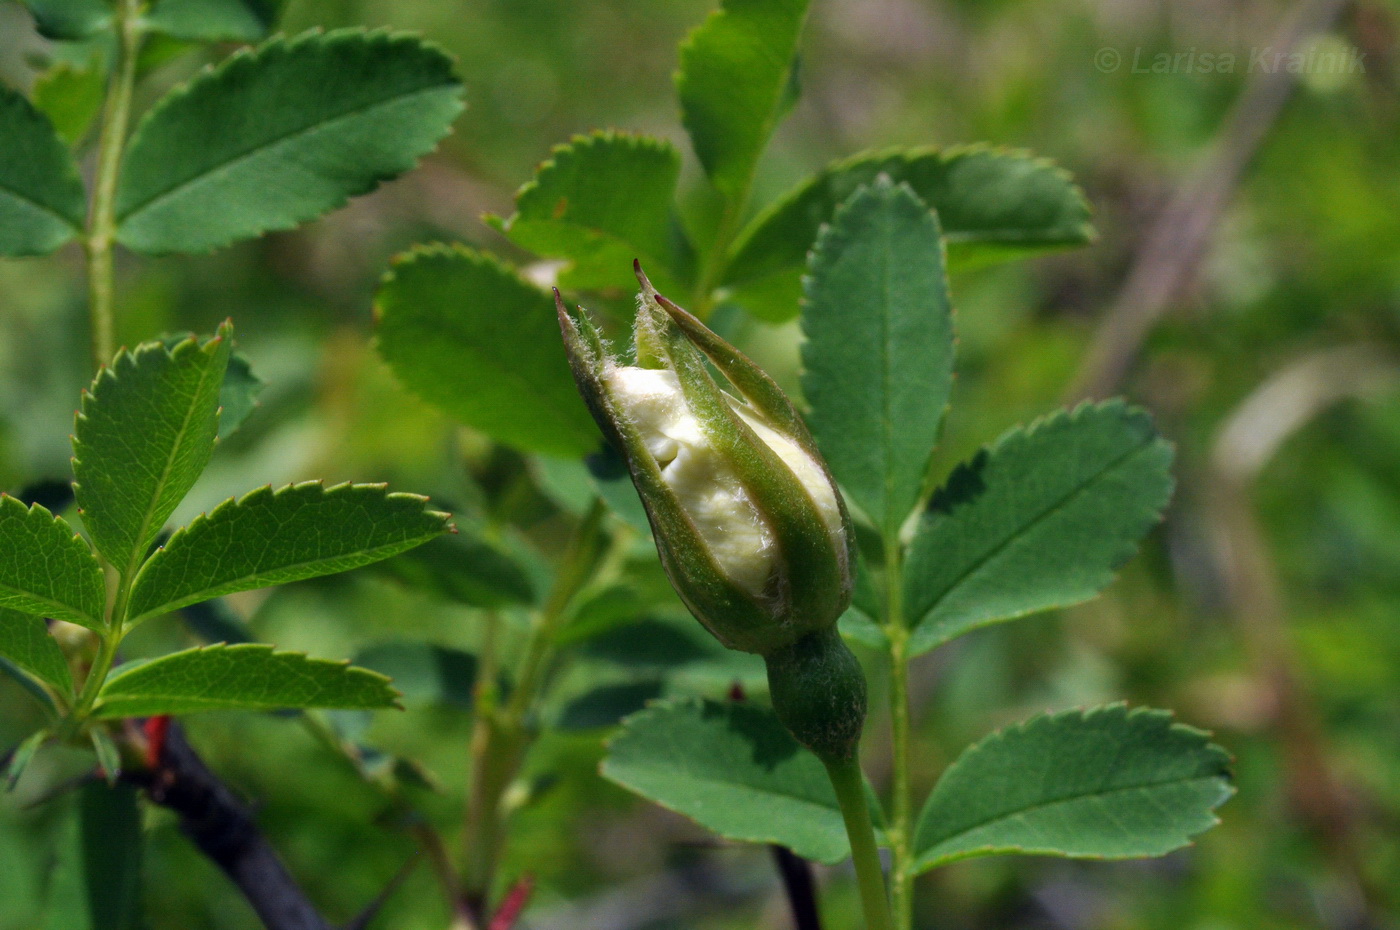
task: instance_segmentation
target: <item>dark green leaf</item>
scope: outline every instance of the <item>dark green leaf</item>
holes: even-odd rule
[[[381,285],[377,300],[379,350],[405,386],[493,439],[529,451],[572,457],[595,448],[601,437],[578,395],[565,355],[552,299],[494,259],[463,247],[430,246],[401,255]]]
[[[761,296],[762,306],[775,308],[764,317],[781,320],[796,313],[800,270],[822,224],[830,222],[836,211],[860,186],[872,184],[881,174],[909,185],[916,195],[937,213],[947,245],[949,266],[955,271],[1088,243],[1095,237],[1086,200],[1065,171],[1028,153],[974,146],[945,148],[922,148],[865,153],[834,163],[767,208],[742,233],[732,249],[725,279],[730,286],[740,286],[739,302],[746,304],[745,293],[765,288],[775,292]]]
[[[134,583],[130,600],[130,623],[214,597],[336,573],[370,564],[425,543],[449,530],[448,515],[426,509],[426,497],[388,492],[383,485],[343,484],[327,488],[318,482],[306,482],[274,491],[267,486],[236,500],[230,499],[176,532],[143,566]]]
[[[157,103],[137,127],[126,154],[117,199],[118,239],[131,248],[150,253],[207,251],[239,239],[293,227],[342,205],[348,199],[408,170],[446,134],[461,108],[461,87],[445,54],[413,37],[388,33],[344,30],[328,34],[310,33],[291,40],[274,39],[252,53],[238,53]]]
[[[250,361],[241,352],[233,352],[230,356],[219,396],[220,409],[218,435],[221,440],[237,430],[257,406],[257,398],[266,384],[253,372]]]
[[[61,694],[68,695],[72,688],[71,674],[66,657],[56,641],[49,634],[43,618],[0,607],[0,653],[16,665],[52,686]]]
[[[560,286],[571,289],[635,288],[632,262],[639,257],[658,286],[665,290],[674,267],[670,252],[675,229],[671,207],[680,170],[680,154],[669,142],[644,136],[605,131],[575,137],[567,144],[557,146],[538,170],[534,179],[516,194],[516,214],[497,225],[515,243],[541,256],[569,260],[570,266],[559,278]]]
[[[47,254],[82,232],[86,211],[86,195],[76,167],[63,141],[47,118],[19,93],[0,84],[0,137],[5,141],[0,147],[0,255],[17,256]]]
[[[1191,838],[1218,823],[1212,811],[1232,795],[1229,755],[1199,730],[1173,723],[1168,712],[1144,709],[1130,711],[1122,704],[1085,711],[1076,710],[1041,716],[993,735],[965,751],[940,779],[922,813],[915,832],[913,874],[959,859],[1009,853],[1104,859],[1159,856],[1187,844]]]
[[[473,706],[478,662],[475,656],[457,649],[415,641],[400,641],[379,644],[363,651],[355,657],[354,664],[387,676],[401,693],[404,705],[447,706],[467,710]]]
[[[51,716],[55,717],[59,716],[59,709],[51,694],[34,676],[22,669],[4,656],[0,654],[0,672],[8,676],[13,680],[41,705]]]
[[[613,683],[597,687],[569,701],[562,709],[554,725],[562,730],[571,731],[603,729],[615,726],[625,717],[643,709],[648,702],[661,696],[664,687],[660,680]]]
[[[134,568],[210,460],[218,428],[218,400],[228,361],[230,328],[226,324],[214,338],[202,344],[191,338],[170,349],[152,342],[118,355],[111,367],[104,367],[84,397],[73,436],[75,488],[85,527],[105,557],[125,573]]]
[[[143,833],[137,792],[134,788],[89,784],[78,790],[75,814],[60,839],[58,860],[50,886],[44,930],[130,930],[139,925],[141,868],[143,855]]]
[[[809,423],[837,481],[856,505],[886,534],[897,530],[917,502],[951,389],[954,348],[952,312],[943,265],[943,249],[937,219],[907,186],[880,181],[853,194],[820,237],[811,258],[802,325],[805,333],[803,388],[811,408]]]
[[[150,28],[177,38],[198,41],[254,41],[265,37],[276,21],[282,5],[281,0],[157,0],[144,20]]]
[[[395,559],[380,563],[378,570],[420,592],[432,592],[441,597],[474,607],[493,608],[534,603],[536,596],[530,575],[511,555],[466,528],[456,533],[438,538]]]
[[[833,864],[849,855],[849,845],[836,799],[822,763],[796,743],[769,709],[742,703],[720,703],[690,699],[656,704],[626,720],[620,734],[610,741],[602,775],[663,806],[687,816],[728,839],[783,844],[805,858]]]
[[[38,77],[35,82],[32,93],[34,105],[47,116],[56,131],[69,146],[74,146],[85,136],[101,108],[106,88],[106,74],[94,63],[80,67],[64,62],[60,62]]]
[[[63,40],[78,40],[88,37],[109,26],[112,20],[111,5],[105,0],[23,0],[34,17],[38,32],[48,39]]]
[[[685,628],[670,622],[653,619],[644,619],[613,628],[585,642],[580,649],[583,655],[628,668],[658,671],[684,665],[709,658],[715,653],[700,637],[706,635],[694,621],[687,618]]]
[[[912,631],[911,654],[926,651],[980,626],[1090,599],[1111,581],[1117,568],[1133,555],[1142,536],[1158,522],[1172,491],[1172,447],[1157,435],[1146,412],[1112,401],[1055,414],[1025,428],[1014,429],[956,470],[931,501],[913,540],[907,565],[905,603]]]
[[[369,709],[393,707],[397,696],[386,676],[341,662],[310,658],[300,653],[274,652],[272,646],[261,644],[223,645],[219,644],[172,654],[124,669],[119,668],[102,689],[96,713],[101,718],[178,714],[221,709],[309,709],[314,708]]]
[[[792,104],[797,51],[810,0],[723,0],[721,7],[692,32],[681,46],[677,86],[684,123],[697,155],[714,184],[736,209],[747,195],[757,162],[778,122]]]
[[[102,569],[88,545],[76,535],[66,522],[38,504],[28,507],[8,495],[0,494],[0,607],[77,623],[95,630],[103,629],[106,595]]]
[[[38,751],[51,735],[48,730],[41,730],[32,734],[17,747],[10,756],[4,770],[3,775],[6,785],[6,791],[13,791],[30,763]]]

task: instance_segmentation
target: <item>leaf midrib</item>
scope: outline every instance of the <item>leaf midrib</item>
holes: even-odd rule
[[[944,588],[913,625],[917,626],[927,621],[950,596],[972,576],[982,570],[991,561],[1007,550],[1019,539],[1029,534],[1034,528],[1063,510],[1077,497],[1083,494],[1106,474],[1120,466],[1127,459],[1151,447],[1155,441],[1155,436],[1148,439],[1117,457],[1087,479],[1055,501],[1027,522],[1023,523],[996,543]]]
[[[96,628],[101,626],[100,620],[91,616],[87,610],[45,595],[41,595],[27,589],[18,587],[8,584],[0,583],[0,592],[12,592],[34,602],[41,603],[52,609],[55,608],[66,616],[77,615],[93,622]],[[21,609],[12,606],[8,608],[31,616],[36,616]]]
[[[1180,777],[1100,790],[1087,791],[1032,804],[1015,810],[1000,812],[974,824],[959,828],[956,832],[944,835],[919,852],[919,861],[925,860],[929,852],[958,838],[1000,822],[1088,799],[1107,798],[1117,794],[1149,790],[1155,788],[1219,780],[1221,775],[1209,775],[1195,774],[1188,777]]]
[[[148,197],[127,208],[118,219],[118,226],[124,226],[135,217],[178,195],[216,174],[226,172],[242,163],[300,137],[313,135],[336,124],[365,114],[377,109],[456,86],[454,82],[444,82],[417,89],[408,93],[382,98],[340,113],[315,123],[298,128],[261,142],[256,146],[237,153],[225,160]]]

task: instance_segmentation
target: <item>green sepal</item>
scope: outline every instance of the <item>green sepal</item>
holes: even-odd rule
[[[867,709],[867,690],[865,676],[858,660],[846,645],[837,629],[830,626],[765,656],[772,705],[779,718],[794,738],[825,762],[846,762],[856,758]]]

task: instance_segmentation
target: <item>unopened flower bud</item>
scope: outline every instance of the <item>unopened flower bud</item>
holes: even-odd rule
[[[790,400],[762,370],[692,316],[657,293],[637,268],[641,291],[636,326],[636,366],[622,366],[610,353],[585,312],[572,315],[558,298],[559,319],[576,381],[597,422],[623,456],[649,516],[658,549],[671,582],[692,613],[726,646],[767,656],[789,649],[807,636],[831,630],[850,602],[852,571],[851,532],[843,501],[810,435]],[[727,380],[734,393],[721,389],[709,372],[707,359]]]

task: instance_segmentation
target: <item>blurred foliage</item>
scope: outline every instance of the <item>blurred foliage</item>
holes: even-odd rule
[[[1295,740],[1276,726],[1277,696],[1215,543],[1211,448],[1227,415],[1275,371],[1311,351],[1357,342],[1400,353],[1400,139],[1395,6],[1376,0],[1352,5],[1326,41],[1365,52],[1360,73],[1305,75],[1218,227],[1197,281],[1151,338],[1126,387],[1179,446],[1179,492],[1165,524],[1105,598],[1081,608],[978,632],[920,662],[916,791],[925,791],[949,757],[988,729],[1040,710],[1117,700],[1172,707],[1238,753],[1239,796],[1195,848],[1158,861],[1098,866],[1031,859],[961,863],[925,879],[923,927],[1160,930],[1394,926],[1400,915],[1400,398],[1384,393],[1330,407],[1283,444],[1248,497],[1278,588],[1281,619],[1265,645],[1285,656],[1348,807],[1321,826],[1298,813]],[[455,55],[470,105],[450,140],[419,170],[313,225],[198,258],[121,258],[120,342],[238,321],[240,345],[267,386],[242,430],[223,445],[177,522],[249,484],[310,478],[380,480],[433,492],[457,512],[513,525],[543,552],[563,547],[562,528],[514,461],[399,388],[369,345],[372,289],[389,256],[415,241],[458,240],[516,256],[479,215],[511,213],[511,195],[555,143],[600,126],[665,134],[685,150],[684,207],[702,224],[715,207],[677,125],[671,80],[677,40],[711,8],[711,1],[421,0],[289,0],[283,30],[365,24],[419,31]],[[1166,195],[1204,155],[1247,79],[1250,50],[1270,44],[1286,9],[1276,2],[1092,3],[1073,0],[825,0],[817,5],[803,60],[803,95],[761,167],[754,202],[763,204],[830,160],[872,146],[984,140],[1032,149],[1072,169],[1095,208],[1102,240],[1092,249],[956,277],[961,371],[938,465],[942,470],[1009,426],[1057,405]],[[505,872],[537,877],[530,926],[779,927],[788,919],[763,850],[717,847],[693,824],[641,802],[597,777],[600,731],[552,732],[531,758],[532,791],[514,825]],[[258,803],[262,826],[332,920],[350,920],[413,852],[383,795],[293,718],[216,713],[190,722],[190,736],[214,769]],[[53,257],[0,262],[0,486],[9,491],[67,475],[73,402],[90,377],[81,256],[73,246]],[[402,638],[473,649],[479,612],[363,574],[229,601],[258,637],[321,655],[345,655]],[[256,921],[233,887],[183,839],[169,813],[147,808],[145,920],[150,929],[251,928]],[[413,789],[420,809],[453,837],[471,720],[456,710],[417,706],[357,722],[372,746],[417,761],[445,791]],[[0,929],[29,930],[43,898],[66,805],[38,805],[23,784],[0,805]],[[0,3],[0,79],[27,92],[57,54],[17,3]],[[797,385],[797,329],[736,320],[731,333],[788,388]],[[444,927],[447,916],[428,871],[419,869],[387,904],[381,927]],[[1192,49],[1237,55],[1234,73],[1137,73],[1133,61]],[[0,680],[0,745],[9,746],[37,726],[36,712],[9,679]],[[149,52],[145,99],[215,55],[172,56],[156,43]],[[713,657],[693,668],[691,691],[717,697],[754,670]],[[134,657],[196,644],[194,633],[153,623],[128,642]],[[854,893],[839,868],[826,884],[830,926],[854,926]],[[45,83],[73,82],[69,133],[83,133],[81,71],[95,47]],[[596,685],[637,681],[597,663],[576,668],[575,698]],[[866,751],[876,780],[889,767],[883,721],[872,721]],[[52,752],[34,763],[51,776],[76,763]],[[1377,910],[1357,923],[1358,876]],[[1109,74],[1094,62],[1104,47],[1123,57]]]

